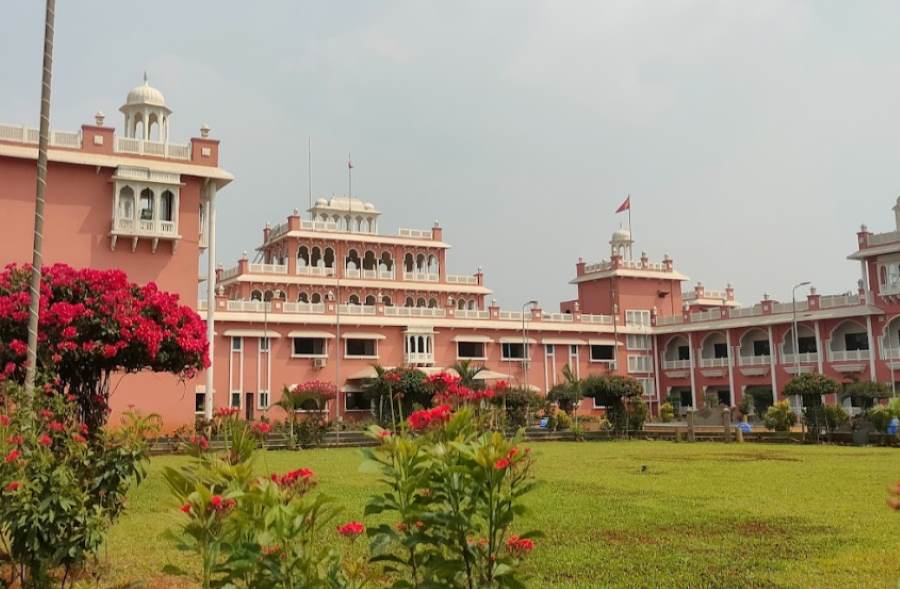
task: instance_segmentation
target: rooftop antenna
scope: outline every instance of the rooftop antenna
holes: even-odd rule
[[[312,184],[311,179],[311,138],[312,137],[308,136],[308,207],[312,208],[311,188]]]

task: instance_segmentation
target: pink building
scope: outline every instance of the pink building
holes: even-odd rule
[[[145,82],[129,92],[121,110],[125,124],[122,133],[105,124],[104,114],[97,112],[94,122],[74,132],[52,131],[50,142],[44,232],[44,263],[64,262],[77,267],[122,268],[131,280],[141,283],[154,281],[163,289],[179,294],[185,304],[196,305],[201,252],[214,246],[210,224],[214,222],[215,193],[234,178],[218,167],[219,141],[209,137],[206,125],[186,144],[171,143],[172,113],[161,93]],[[0,234],[0,263],[31,262],[38,133],[36,129],[0,124],[0,205],[4,213],[3,230]],[[140,374],[114,379],[111,396],[114,412],[133,404],[148,412],[159,412],[169,420],[185,422],[193,419],[195,383],[182,383],[168,375]]]
[[[377,363],[385,367],[416,366],[427,372],[440,371],[465,358],[485,365],[484,379],[502,379],[545,392],[561,381],[566,364],[578,375],[621,373],[638,378],[653,411],[670,397],[695,408],[710,403],[737,404],[751,387],[781,399],[784,385],[795,373],[815,371],[846,381],[857,379],[893,382],[900,359],[900,206],[895,207],[898,230],[874,235],[863,226],[850,259],[860,261],[862,277],[854,292],[824,296],[811,289],[795,304],[765,299],[750,307],[738,306],[730,284],[723,292],[707,291],[701,283],[683,292],[687,277],[677,271],[669,255],[654,263],[646,254],[633,255],[631,235],[622,229],[612,234],[608,259],[595,263],[577,262],[573,281],[578,295],[550,312],[533,303],[509,311],[496,307],[482,272],[452,275],[442,226],[384,233],[376,206],[348,196],[317,200],[304,217],[296,209],[279,226],[263,228],[260,245],[229,268],[215,267],[215,194],[233,178],[218,167],[218,145],[205,128],[186,145],[170,144],[170,112],[161,94],[145,83],[131,91],[123,108],[126,129],[120,137],[101,116],[77,133],[54,132],[51,145],[45,259],[79,266],[120,267],[136,282],[154,281],[191,303],[197,299],[200,253],[209,245],[209,276],[199,310],[206,313],[213,346],[213,368],[197,382],[180,383],[170,377],[143,375],[124,377],[111,399],[118,410],[130,404],[162,414],[171,428],[220,406],[239,407],[247,417],[282,416],[272,407],[284,386],[313,379],[339,382],[342,394],[329,410],[335,420],[366,416],[370,410],[359,391]],[[0,200],[8,218],[0,242],[4,262],[30,260],[37,131],[0,125]],[[587,399],[582,412],[600,411]],[[798,327],[796,347],[792,333],[795,311]]]

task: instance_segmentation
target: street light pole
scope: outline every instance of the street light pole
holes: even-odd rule
[[[796,289],[812,284],[808,280],[795,285],[792,289],[792,334],[795,372],[794,377],[799,377],[800,373],[799,340],[796,303]],[[777,398],[777,391],[773,391],[773,398]],[[800,409],[802,413],[802,396],[800,402]],[[817,353],[822,353],[821,351],[817,350]],[[802,428],[802,419],[801,421],[801,430]]]
[[[529,386],[528,379],[528,343],[526,319],[526,308],[530,306],[538,306],[538,300],[530,300],[523,304],[522,309],[522,324],[523,346],[523,372],[524,388],[527,390]]]

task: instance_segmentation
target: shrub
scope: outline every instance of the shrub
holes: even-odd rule
[[[621,433],[635,429],[632,423],[642,422],[646,417],[646,406],[641,403],[633,403],[632,400],[639,400],[644,390],[636,379],[626,376],[612,375],[614,376],[591,376],[584,380],[582,386],[585,396],[594,398],[598,404],[606,407],[607,417],[616,432]]]
[[[743,416],[750,417],[754,415],[754,400],[752,395],[748,394],[744,394],[738,404],[738,408]]]
[[[659,409],[659,414],[660,420],[664,423],[668,423],[674,420],[674,409],[671,403],[667,402],[661,405]]]
[[[796,424],[797,417],[787,400],[783,400],[777,402],[768,408],[764,418],[766,427],[772,430],[780,432],[788,432],[792,426]]]
[[[502,415],[506,428],[514,430],[528,425],[530,415],[543,406],[543,398],[533,390],[515,387],[509,387],[498,390],[492,400],[496,406],[501,406],[504,410]]]
[[[895,416],[891,407],[887,405],[877,404],[870,408],[866,414],[868,418],[872,423],[876,430],[881,433],[886,433],[889,423]]]
[[[555,426],[555,430],[560,431],[568,430],[572,429],[573,424],[573,420],[566,412],[562,411],[557,411],[555,415],[556,422]]]
[[[841,399],[851,398],[855,404],[866,410],[870,408],[879,400],[889,398],[891,394],[890,388],[881,383],[869,381],[856,381],[856,382],[845,384],[840,395]]]
[[[127,493],[132,484],[142,480],[149,445],[146,438],[159,430],[158,417],[142,417],[132,411],[123,415],[122,426],[113,433],[100,430],[91,434],[80,418],[79,407],[73,395],[65,395],[48,383],[30,406],[21,386],[7,383],[3,390],[7,405],[0,407],[0,524],[0,537],[8,540],[0,551],[0,559],[10,562],[11,585],[40,588],[49,587],[54,576],[62,576],[61,587],[97,553],[110,526],[124,510]]]
[[[560,410],[570,415],[574,412],[582,397],[579,387],[572,383],[562,383],[553,387],[548,391],[547,400],[552,403],[556,403]]]
[[[773,404],[773,393],[771,387],[761,386],[751,386],[746,388],[745,395],[750,397],[752,400],[753,411],[757,417],[764,419],[768,410]]]
[[[528,450],[520,448],[522,430],[509,440],[497,432],[482,432],[485,423],[476,416],[473,408],[465,407],[452,416],[448,406],[414,413],[409,419],[409,430],[414,434],[396,434],[373,426],[371,436],[381,442],[378,448],[365,450],[369,466],[380,472],[386,489],[370,498],[364,513],[392,519],[370,530],[370,547],[374,561],[388,563],[395,587],[487,588],[491,587],[516,588],[524,586],[517,577],[517,566],[533,548],[536,533],[514,534],[515,517],[523,512],[522,498],[534,485],[530,473],[532,459]]]
[[[841,404],[830,404],[825,406],[823,410],[824,414],[824,423],[826,430],[829,434],[832,434],[849,421],[849,415]]]
[[[114,373],[143,371],[167,372],[189,377],[209,364],[205,324],[193,310],[178,303],[178,296],[160,291],[153,282],[141,287],[129,282],[123,272],[115,270],[74,269],[61,263],[42,268],[39,328],[38,370],[56,376],[62,393],[73,396],[81,421],[87,424],[91,435],[98,431],[108,417],[109,378]],[[0,275],[0,359],[4,377],[24,381],[29,296],[30,266],[7,265]]]

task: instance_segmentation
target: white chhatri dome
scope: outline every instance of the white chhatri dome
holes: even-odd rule
[[[165,98],[161,92],[155,88],[149,85],[147,76],[145,73],[143,84],[134,88],[127,94],[126,105],[130,106],[141,105],[160,107],[169,110],[165,102]]]
[[[612,234],[611,243],[622,243],[631,241],[631,235],[628,229],[620,228]]]

